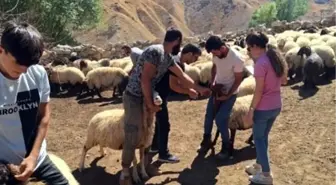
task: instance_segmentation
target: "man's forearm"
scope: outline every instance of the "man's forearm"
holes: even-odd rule
[[[198,85],[194,83],[194,81],[185,73],[183,73],[181,77],[178,79],[181,81],[182,85],[188,88],[190,88],[197,89],[198,87]]]
[[[177,85],[173,85],[171,86],[172,90],[173,90],[178,93],[185,94],[189,94],[190,90],[190,89],[182,87],[183,86]]]
[[[144,80],[141,80],[141,86],[144,97],[145,102],[148,107],[150,105],[153,104],[152,97],[151,83],[150,80],[146,79],[142,79]]]
[[[240,78],[237,79],[237,77],[234,82],[234,83],[231,88],[228,92],[227,94],[231,96],[238,88],[240,85],[242,81],[242,79]]]
[[[39,126],[37,135],[31,152],[29,156],[36,158],[38,158],[40,151],[42,143],[46,136],[48,128],[49,122],[49,116],[47,115],[43,117],[40,123],[40,126]]]
[[[211,70],[211,83],[210,81],[211,84],[209,85],[212,85],[215,79],[216,73],[216,67],[214,63],[213,66]]]

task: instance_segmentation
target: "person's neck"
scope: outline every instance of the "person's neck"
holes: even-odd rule
[[[169,45],[168,43],[164,42],[163,44],[164,52],[168,54],[170,54],[172,50],[172,49]]]
[[[224,58],[227,57],[229,50],[229,48],[225,46],[223,46],[224,50],[223,53],[224,51]]]
[[[258,59],[264,55],[265,55],[266,51],[267,50],[260,50],[260,51],[257,55],[256,59]]]
[[[13,80],[18,80],[16,79],[11,77],[5,70],[1,61],[0,62],[0,73],[5,77],[8,79]]]
[[[185,63],[185,56],[181,54],[180,59],[180,63],[183,64]]]

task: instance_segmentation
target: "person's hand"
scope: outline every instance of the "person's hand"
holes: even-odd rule
[[[149,104],[151,105],[147,106],[150,112],[155,113],[161,110],[161,106],[160,106],[153,104]]]
[[[243,122],[247,125],[252,125],[253,123],[253,111],[250,110],[243,118]]]
[[[193,89],[189,89],[188,94],[191,99],[196,99],[198,96],[198,92]]]
[[[20,173],[21,174],[15,175],[15,177],[16,179],[23,182],[27,181],[31,175],[32,175],[34,170],[36,166],[37,161],[37,157],[29,156],[28,157],[24,159],[21,163],[19,167]]]
[[[224,101],[230,98],[232,96],[229,94],[225,94],[216,98],[218,99],[216,100],[220,101]]]
[[[201,95],[202,96],[208,96],[212,93],[211,92],[210,88],[203,87],[199,86],[197,89],[197,90]]]

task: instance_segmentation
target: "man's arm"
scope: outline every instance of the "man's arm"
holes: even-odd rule
[[[169,68],[170,71],[177,76],[180,81],[181,81],[182,85],[188,88],[194,89],[199,92],[202,92],[206,89],[202,87],[195,83],[194,82],[187,74],[183,72],[181,68],[177,65],[176,64],[170,67]]]
[[[152,94],[151,81],[154,77],[156,73],[156,66],[153,64],[149,62],[144,62],[144,65],[143,70],[141,76],[141,86],[145,101],[146,105],[149,107],[150,107],[154,106],[152,98]]]
[[[212,86],[214,82],[216,74],[216,65],[214,62],[211,70],[211,77],[210,86]]]
[[[173,90],[178,93],[187,94],[189,95],[190,90],[189,88],[185,88],[182,86],[181,85],[178,80],[178,78],[172,75],[169,75],[169,84],[172,90]]]
[[[41,146],[44,139],[45,139],[47,132],[50,120],[50,107],[48,102],[44,102],[46,103],[41,103],[39,109],[39,114],[41,118],[41,119],[37,134],[32,150],[29,156],[33,157],[37,159],[39,155]]]
[[[235,79],[233,84],[230,90],[228,91],[227,96],[231,96],[237,89],[240,85],[243,79],[243,72],[237,72],[239,73],[234,73]]]

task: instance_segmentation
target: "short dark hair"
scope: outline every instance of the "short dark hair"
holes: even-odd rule
[[[167,42],[172,42],[177,40],[178,39],[179,39],[181,43],[182,39],[182,32],[179,30],[173,27],[169,28],[168,28],[165,35],[164,41]]]
[[[16,60],[18,64],[28,67],[38,63],[43,53],[44,45],[42,37],[38,30],[33,26],[27,23],[17,24],[11,21],[5,23],[5,27],[1,37],[1,47],[4,48],[5,52],[9,52]]]
[[[221,40],[221,38],[217,36],[212,35],[214,36],[210,36],[207,40],[205,44],[206,51],[209,53],[213,50],[217,50],[221,48],[221,47],[226,44]]]
[[[131,50],[131,47],[128,45],[124,45],[120,48],[122,49],[126,49]]]
[[[185,45],[182,50],[181,53],[181,54],[185,54],[190,52],[194,54],[200,54],[201,56],[202,52],[201,49],[197,46],[193,44],[188,43],[190,44]]]

